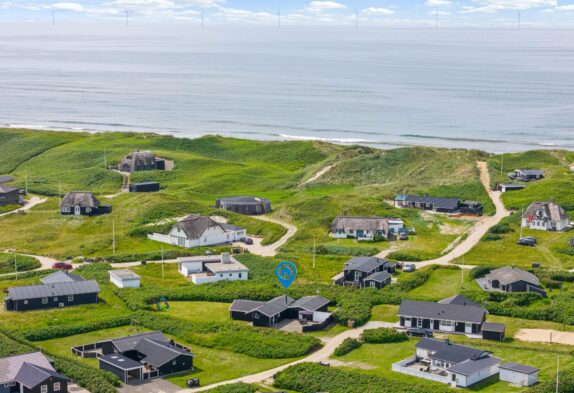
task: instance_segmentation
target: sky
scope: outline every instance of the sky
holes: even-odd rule
[[[521,28],[574,28],[574,0],[357,0],[63,0],[0,0],[0,22],[52,23],[54,19],[59,24],[106,20],[111,23],[125,24],[127,15],[129,24],[184,24],[200,26],[219,25],[256,25],[277,26],[280,17],[280,26],[411,27],[415,28],[434,27],[438,23],[439,27],[502,28],[517,28],[519,17]]]

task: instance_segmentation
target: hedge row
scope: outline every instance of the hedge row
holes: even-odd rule
[[[223,385],[209,390],[206,392],[213,393],[254,393],[258,392],[258,389],[251,385],[243,383],[236,383],[232,384]]]
[[[314,393],[318,392],[341,393],[452,393],[451,389],[445,386],[434,386],[430,384],[397,381],[381,377],[357,373],[343,370],[331,367],[326,367],[312,363],[303,363],[289,367],[285,370],[278,373],[275,377],[275,387],[296,391],[302,393]]]
[[[42,328],[32,329],[26,329],[22,332],[18,332],[18,335],[27,340],[32,341],[40,341],[71,336],[73,335],[82,334],[94,331],[130,325],[132,319],[132,315],[128,315],[99,321],[91,321],[86,323],[69,325],[61,324]]]
[[[134,316],[141,326],[153,330],[159,330],[166,334],[174,335],[189,343],[209,347],[224,349],[256,358],[269,359],[291,358],[303,356],[320,346],[320,340],[314,337],[299,334],[267,329],[259,329],[232,323],[200,322],[187,321],[158,315],[151,312],[142,311],[135,314]]]
[[[83,364],[77,361],[66,358],[44,351],[43,352],[54,361],[55,369],[92,393],[117,393],[116,386],[120,386],[120,382],[116,376],[112,374]],[[22,340],[0,332],[0,356],[2,357],[36,351],[41,350]]]
[[[366,247],[347,247],[332,245],[318,245],[315,250],[316,254],[325,255],[330,255],[353,256],[370,256],[375,255],[380,251],[376,248]],[[308,251],[313,252],[313,248],[309,246]]]
[[[403,332],[398,332],[397,330],[390,328],[378,328],[376,329],[366,329],[362,334],[361,338],[363,342],[373,344],[394,343],[406,341],[410,338]]]
[[[343,340],[343,342],[335,349],[334,354],[336,356],[343,356],[360,347],[361,347],[362,343],[359,341],[355,339],[351,338],[347,338]]]

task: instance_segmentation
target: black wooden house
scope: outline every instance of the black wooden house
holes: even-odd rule
[[[0,358],[0,393],[68,393],[68,379],[63,375],[57,372],[54,368],[54,363],[40,352],[29,353],[16,355],[4,358]]]
[[[4,300],[4,306],[7,311],[25,311],[39,309],[56,308],[60,308],[78,305],[98,303],[98,297],[100,289],[96,281],[92,280],[83,280],[78,276],[72,275],[68,275],[62,272],[57,272],[52,275],[45,277],[42,284],[14,287],[7,288],[9,295]]]
[[[373,257],[354,257],[346,262],[343,272],[334,277],[333,280],[337,285],[350,285],[362,288],[367,287],[382,288],[391,283],[391,277],[396,269],[396,263],[387,260],[383,258]]]

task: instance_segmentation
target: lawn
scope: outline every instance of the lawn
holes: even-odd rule
[[[479,289],[475,281],[469,277],[470,269],[448,268],[439,268],[434,270],[431,274],[430,278],[422,285],[409,292],[409,298],[418,300],[431,301],[435,301],[450,297],[460,293],[464,290],[474,290]]]
[[[179,301],[177,302],[170,302],[170,309],[165,314],[181,319],[193,321],[212,322],[230,322],[230,315],[229,310],[230,304],[228,303],[209,302],[199,301],[189,302]]]
[[[550,346],[542,344],[520,343],[499,343],[465,338],[451,335],[451,340],[462,344],[484,349],[493,352],[494,356],[498,357],[505,361],[512,361],[530,365],[541,368],[540,375],[541,382],[553,378],[556,366],[556,356],[560,355],[561,370],[572,370],[574,366],[574,360],[570,354],[570,348],[562,346]],[[432,385],[436,383],[411,376],[391,371],[391,365],[414,354],[416,339],[411,339],[405,342],[389,344],[366,344],[345,356],[332,358],[346,363],[344,367],[353,371],[381,376],[406,382],[417,382]],[[494,393],[528,391],[523,389],[510,387],[507,383],[498,381],[485,383],[474,386],[472,390],[488,393]]]
[[[36,269],[41,266],[40,262],[35,258],[19,254],[7,253],[0,253],[0,274],[19,272],[27,271]]]
[[[397,305],[377,305],[372,308],[371,314],[372,314],[371,320],[376,321],[382,321],[396,323],[394,322],[399,322],[399,318],[397,314],[399,306]]]
[[[166,378],[177,385],[185,387],[185,381],[192,377],[200,378],[202,385],[206,385],[239,377],[267,370],[295,360],[293,359],[270,360],[253,358],[222,350],[207,348],[195,345],[189,345],[195,355],[194,360],[195,371],[171,376]],[[100,330],[84,334],[71,336],[57,339],[35,342],[39,347],[56,354],[78,360],[97,368],[97,359],[81,359],[71,354],[70,350],[72,346],[85,344],[147,331],[144,329],[132,326]],[[185,345],[187,344],[176,337],[167,336]]]

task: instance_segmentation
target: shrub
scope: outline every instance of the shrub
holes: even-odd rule
[[[364,247],[347,247],[332,245],[320,245],[316,247],[316,253],[322,255],[331,255],[354,256],[371,256],[376,254],[380,251],[376,248]],[[308,251],[311,252],[313,251],[313,247],[307,247]]]
[[[370,375],[347,371],[332,367],[326,367],[312,363],[302,363],[290,367],[278,373],[275,377],[275,387],[305,393],[325,392],[334,393],[445,393],[453,392],[449,387],[431,385],[424,383],[406,382]]]
[[[213,389],[208,390],[207,392],[214,393],[257,393],[258,389],[251,385],[243,383],[234,383],[220,386]]]
[[[503,239],[503,237],[499,235],[490,233],[485,234],[481,240],[482,241],[496,241],[502,239]]]
[[[359,341],[355,339],[351,338],[347,338],[335,349],[334,354],[336,356],[343,356],[360,347],[361,347],[362,343]]]
[[[494,234],[505,234],[507,233],[514,232],[514,228],[513,230],[508,222],[502,222],[495,225],[489,229],[489,233]]]
[[[362,337],[363,342],[368,343],[377,344],[390,343],[394,343],[406,341],[410,338],[403,332],[399,332],[392,328],[378,328],[376,329],[367,329],[363,332]]]
[[[420,257],[408,254],[401,252],[392,252],[386,257],[389,259],[399,261],[403,261],[414,262],[423,260]]]
[[[470,278],[475,279],[483,277],[487,274],[491,272],[490,271],[494,269],[494,267],[493,267],[485,265],[481,266],[478,266],[470,270]]]
[[[556,252],[566,255],[570,256],[574,256],[574,247],[569,247],[567,248],[556,248]]]

